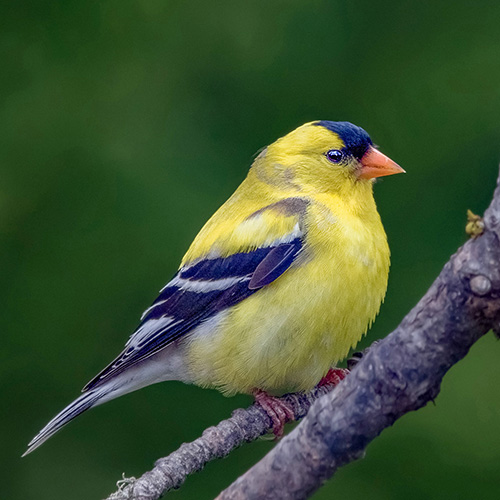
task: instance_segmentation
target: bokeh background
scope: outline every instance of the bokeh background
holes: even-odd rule
[[[218,392],[168,382],[128,395],[83,415],[28,458],[19,458],[31,437],[60,409],[78,395],[80,388],[118,353],[143,311],[174,272],[184,250],[207,218],[232,192],[244,176],[257,150],[305,121],[317,119],[348,120],[364,127],[382,149],[409,172],[377,183],[376,196],[394,255],[388,293],[379,317],[363,345],[390,332],[427,289],[452,252],[463,242],[466,208],[482,213],[492,195],[500,158],[500,2],[466,1],[274,0],[205,2],[200,0],[18,1],[0,6],[0,157],[1,395],[0,498],[5,499],[100,499],[110,493],[122,473],[139,476],[160,458],[251,401],[248,397],[223,398]],[[385,499],[498,498],[500,455],[500,346],[490,333],[446,377],[436,404],[404,417],[368,447],[366,458],[342,469],[314,498]],[[261,440],[243,447],[191,478],[172,497],[180,499],[211,499],[273,447],[273,441]]]

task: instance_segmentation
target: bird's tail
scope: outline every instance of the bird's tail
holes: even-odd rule
[[[24,456],[36,449],[70,421],[85,411],[91,408],[146,386],[166,380],[178,379],[178,362],[172,364],[172,355],[177,356],[180,361],[182,354],[177,353],[168,348],[142,362],[134,365],[123,372],[99,383],[86,391],[51,420],[30,442]],[[170,371],[168,370],[169,362],[174,366]]]
[[[26,451],[22,456],[25,456],[37,448],[69,422],[82,413],[87,410],[119,395],[111,394],[114,391],[109,391],[109,388],[104,386],[85,393],[80,396],[57,415],[31,440]]]

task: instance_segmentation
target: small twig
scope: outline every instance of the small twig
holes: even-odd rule
[[[269,432],[272,424],[271,420],[267,413],[258,405],[253,404],[246,409],[235,410],[230,418],[221,422],[217,425],[206,429],[201,437],[190,443],[184,443],[179,449],[168,456],[157,460],[153,469],[137,479],[122,479],[116,484],[119,488],[116,492],[110,495],[106,500],[156,500],[167,491],[180,487],[187,476],[202,469],[208,461],[227,456],[231,451],[246,442],[250,442]],[[281,398],[291,405],[296,420],[303,418],[307,413],[312,403],[332,390],[334,386],[329,385],[319,387],[308,393],[297,393],[285,395]]]

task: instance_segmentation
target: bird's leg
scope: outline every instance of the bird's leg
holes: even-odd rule
[[[282,399],[270,395],[266,392],[256,388],[253,392],[256,403],[264,409],[272,421],[272,429],[275,436],[278,439],[282,437],[285,423],[295,420],[294,412],[292,407]],[[348,360],[349,369],[337,368],[331,368],[327,373],[320,381],[316,387],[322,387],[326,385],[331,385],[335,386],[347,376],[352,368],[362,357],[364,353],[354,353],[352,358]]]
[[[294,412],[292,407],[282,399],[270,395],[266,392],[257,388],[253,392],[256,403],[263,408],[272,421],[272,429],[276,439],[282,438],[285,424],[286,422],[295,420]]]
[[[336,385],[348,375],[350,371],[349,369],[335,368],[330,368],[326,375],[321,379],[317,386],[320,387],[327,385]]]

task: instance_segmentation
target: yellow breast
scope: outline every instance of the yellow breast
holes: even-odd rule
[[[260,290],[214,320],[209,331],[192,338],[188,349],[190,367],[198,385],[217,387],[226,393],[247,392],[258,388],[274,393],[309,389],[357,343],[375,317],[385,294],[389,267],[389,251],[385,234],[371,192],[371,185],[361,185],[358,197],[351,195],[352,203],[347,203],[336,195],[317,192],[311,199],[304,223],[307,234],[304,249],[296,263],[274,282]]]

